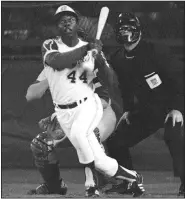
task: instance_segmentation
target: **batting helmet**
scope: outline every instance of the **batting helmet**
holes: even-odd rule
[[[66,15],[66,14],[71,15],[75,17],[77,21],[79,20],[79,16],[78,15],[76,11],[75,13],[75,10],[70,7],[66,5],[63,5],[59,7],[58,8],[55,13],[54,15],[54,19],[56,23],[57,23],[61,16]]]
[[[117,42],[123,44],[132,44],[136,42],[140,39],[141,35],[141,25],[139,20],[134,14],[130,13],[120,13],[117,18],[115,29],[116,37]]]

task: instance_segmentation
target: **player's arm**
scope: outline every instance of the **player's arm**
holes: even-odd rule
[[[117,80],[116,75],[109,63],[107,61],[105,56],[102,51],[101,53],[97,54],[96,57],[95,67],[98,68],[99,72],[99,78],[103,80],[103,82],[105,82],[108,87],[118,83]]]
[[[122,96],[124,106],[124,110],[125,112],[129,112],[133,110],[135,106],[134,97],[133,87],[131,86],[133,86],[129,79],[128,78],[127,76],[126,78],[126,74],[124,74],[122,80],[118,83],[120,83],[121,96]]]
[[[26,98],[28,102],[31,101],[35,99],[40,99],[44,94],[49,87],[49,85],[47,79],[46,80],[44,73],[44,69],[40,74],[35,82],[28,87],[27,91]]]
[[[132,110],[133,110],[134,106],[134,97],[133,86],[133,82],[130,81],[129,74],[127,70],[126,71],[124,66],[120,68],[118,66],[119,64],[117,63],[121,61],[120,56],[123,56],[119,54],[119,52],[120,49],[111,55],[110,59],[110,63],[113,68],[113,69],[117,75],[116,74],[118,80],[118,76],[119,78],[118,86],[117,87],[119,88],[121,96],[122,96],[123,105],[124,107],[124,111],[128,112]]]
[[[182,126],[184,121],[183,121],[184,103],[184,93],[183,68],[184,70],[183,62],[174,57],[170,54],[166,52],[164,52],[154,51],[151,61],[153,63],[154,63],[157,68],[159,77],[160,78],[162,83],[161,82],[160,86],[164,86],[165,90],[166,101],[165,102],[166,110],[167,114],[164,122],[166,123],[170,117],[171,119],[172,117],[172,125],[175,126],[177,121],[177,123],[181,123]]]
[[[65,68],[72,68],[76,66],[77,61],[81,59],[86,55],[87,51],[87,47],[86,45],[73,50],[69,52],[62,52],[64,53],[59,52],[58,46],[55,40],[49,39],[44,42],[42,46],[42,50],[43,62],[54,69],[59,71],[64,69]]]
[[[107,108],[110,99],[108,89],[102,81],[99,76],[99,73],[97,68],[95,71],[96,75],[97,76],[93,79],[93,83],[95,88],[95,93],[97,93],[100,98],[102,102],[103,107],[104,109]]]
[[[157,62],[157,66],[161,72],[162,78],[162,83],[166,84],[167,91],[166,89],[166,91],[169,97],[168,106],[169,110],[176,110],[183,111],[184,109],[184,85],[183,76],[184,66],[183,62],[179,60],[171,55],[166,54],[168,53],[159,54],[159,53],[155,55],[157,57],[154,57]]]
[[[124,82],[118,82],[118,78],[115,72],[109,63],[107,62],[105,57],[103,53],[102,53],[97,57],[97,61],[99,65],[98,67],[99,71],[99,77],[104,81],[107,86],[109,91],[109,96],[110,94],[112,99],[114,99],[115,98],[114,93],[119,93],[117,94],[122,95],[124,106],[125,112],[126,110],[130,111],[132,108],[134,104],[134,96],[132,90],[131,88],[130,90],[130,84],[126,83],[124,78]],[[112,63],[110,64],[114,64],[116,63]]]

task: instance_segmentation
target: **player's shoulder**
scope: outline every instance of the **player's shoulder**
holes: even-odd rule
[[[152,42],[150,41],[149,41],[142,39],[139,43],[136,48],[138,55],[139,53],[141,57],[142,54],[146,55],[144,54],[150,54],[154,52],[154,46]]]
[[[137,49],[141,51],[139,52],[143,54],[142,55],[146,58],[150,60],[150,59],[154,59],[155,61],[159,61],[160,63],[160,60],[164,58],[164,59],[168,60],[165,58],[170,57],[170,53],[169,48],[168,48],[164,45],[160,43],[153,41],[143,41],[142,43],[142,47],[139,49]]]
[[[42,47],[47,50],[58,50],[58,41],[57,40],[59,39],[55,38],[48,38],[50,39],[46,39],[43,43]]]

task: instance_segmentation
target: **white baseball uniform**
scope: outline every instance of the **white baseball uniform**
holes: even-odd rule
[[[59,122],[62,128],[69,139],[77,151],[79,162],[83,164],[87,164],[94,161],[96,168],[108,175],[112,176],[116,173],[118,166],[117,161],[107,156],[106,156],[93,132],[94,128],[98,125],[101,119],[103,114],[103,110],[100,98],[94,92],[94,90],[91,85],[92,80],[94,77],[94,72],[89,72],[85,71],[81,65],[84,61],[80,61],[74,68],[65,68],[61,71],[57,71],[52,68],[45,63],[45,58],[49,53],[57,51],[62,53],[71,51],[84,45],[86,45],[89,43],[79,40],[78,44],[74,47],[69,47],[63,43],[61,39],[55,39],[53,40],[46,40],[43,45],[44,48],[47,44],[46,52],[43,57],[44,65],[45,67],[42,73],[39,75],[38,80],[41,81],[47,78],[49,85],[50,90],[55,108],[56,115]],[[68,109],[62,109],[57,105],[64,105],[73,103],[75,102],[79,105],[74,108]],[[49,44],[52,46],[53,42],[58,45],[58,50],[53,50],[52,48],[48,48]]]

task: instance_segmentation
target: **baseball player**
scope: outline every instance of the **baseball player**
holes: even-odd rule
[[[48,82],[52,98],[55,108],[57,119],[65,134],[76,149],[79,161],[82,164],[88,169],[93,177],[95,168],[106,175],[118,179],[125,179],[132,183],[132,187],[134,187],[134,197],[143,194],[144,190],[142,183],[142,179],[141,175],[134,171],[129,170],[119,165],[116,160],[107,156],[98,141],[93,131],[100,121],[102,117],[103,111],[102,105],[99,97],[94,92],[93,84],[91,84],[92,80],[94,77],[94,62],[101,63],[93,59],[93,57],[89,56],[89,49],[96,49],[98,53],[96,59],[101,60],[101,47],[98,42],[89,44],[79,39],[77,33],[77,27],[78,17],[75,11],[68,6],[64,5],[59,7],[56,12],[55,15],[57,19],[57,26],[59,31],[60,37],[48,40],[43,43],[43,52],[44,74]],[[86,192],[96,192],[95,182],[91,182],[91,186],[86,186]],[[104,67],[99,64],[98,68]]]
[[[41,162],[40,158],[48,154],[48,159],[52,159],[53,161],[58,162],[58,159],[56,155],[55,147],[59,146],[60,147],[70,147],[71,143],[67,140],[64,133],[57,120],[55,112],[52,116],[42,119],[39,123],[40,128],[44,131],[40,134],[35,138],[34,138],[31,144],[31,147],[35,161],[36,166],[39,168],[37,164]],[[102,86],[97,76],[93,80],[95,87],[95,91],[99,96],[101,100],[103,107],[103,116],[100,122],[94,132],[97,137],[101,142],[106,140],[109,135],[114,131],[116,123],[116,116],[110,105],[110,99],[108,93],[108,89]],[[29,87],[26,97],[28,101],[41,98],[43,94],[49,86],[46,80],[40,81],[42,78],[43,70],[38,78],[36,82]],[[47,188],[45,183],[39,186],[35,189],[29,191],[28,194],[43,194],[51,193]],[[58,177],[61,182],[61,187],[58,187],[58,193],[63,195],[66,194],[67,188],[63,180]],[[52,143],[47,146],[51,148],[48,150],[46,146],[44,148],[43,145],[39,145],[37,140],[41,138],[38,137],[41,137],[45,139],[45,143]],[[56,171],[59,175],[59,165],[57,164],[58,167],[55,167],[52,174]],[[47,164],[44,164],[43,167],[47,167]],[[100,185],[99,178],[98,180],[98,186]],[[52,173],[47,172],[49,176]],[[39,170],[42,175],[41,169],[39,169]],[[49,182],[52,182],[51,177]],[[98,193],[98,191],[95,192]]]
[[[180,177],[181,183],[179,194],[184,194],[184,153],[183,149],[184,145],[183,115],[184,111],[183,75],[183,64],[169,55],[163,52],[158,52],[162,49],[155,49],[154,44],[147,42],[143,39],[141,23],[137,17],[130,13],[120,13],[117,19],[116,28],[116,39],[122,45],[112,57],[111,59],[111,63],[118,76],[122,93],[125,112],[123,115],[123,123],[122,121],[123,132],[115,134],[108,142],[108,149],[112,157],[118,156],[117,157],[118,162],[123,160],[121,154],[117,154],[118,148],[130,148],[157,131],[159,128],[165,128],[164,139],[168,147],[173,160],[173,164],[176,172],[176,175]],[[119,192],[121,187],[117,187],[115,191]]]
[[[115,102],[113,97],[115,94],[115,89],[117,89],[116,96],[121,96],[117,88],[117,78],[111,70],[114,81],[116,85],[114,91],[114,95],[111,95],[111,100],[108,90],[110,90],[106,85],[100,78],[105,75],[104,71],[99,72],[97,67],[95,71],[97,76],[93,79],[93,83],[95,87],[95,92],[100,96],[103,107],[103,116],[100,122],[97,127],[94,131],[99,140],[103,142],[112,134],[115,129],[117,118],[118,120],[122,112],[122,102],[121,98]],[[44,134],[45,139],[47,138],[52,144],[51,150],[47,152],[50,153],[49,158],[57,158],[54,148],[56,145],[60,147],[67,147],[72,145],[68,141],[62,142],[65,138],[64,133],[59,125],[55,113],[51,116],[43,119],[39,122],[39,125],[44,132],[41,134],[41,138]],[[48,88],[49,86],[46,80],[40,81],[43,79],[44,71],[42,71],[38,78],[36,82],[29,87],[26,96],[28,102],[35,99],[40,99]],[[46,153],[46,147],[43,148],[42,145],[34,145],[35,139],[33,139],[31,146],[32,152],[37,166],[37,160],[41,155]],[[48,190],[43,188],[46,184],[43,184],[27,193],[31,194],[48,193]],[[104,186],[107,182],[106,178],[101,177],[100,173],[98,173],[98,187]],[[60,194],[66,193],[67,188],[61,178],[61,183]],[[58,174],[59,172],[59,164],[58,166]],[[107,65],[109,63],[103,62]],[[113,106],[114,110],[110,107]],[[35,151],[35,147],[37,148]]]

